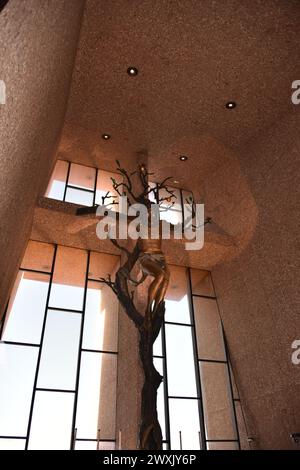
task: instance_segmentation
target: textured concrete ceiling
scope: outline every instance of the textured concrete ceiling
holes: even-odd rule
[[[195,180],[195,169],[198,182],[225,160],[224,152],[215,151],[216,142],[236,150],[258,131],[282,117],[291,107],[291,82],[297,78],[299,63],[300,4],[298,0],[217,0],[116,0],[112,1],[87,0],[65,124],[59,149],[60,158],[113,169],[115,157],[124,162],[133,161],[136,154],[142,152],[148,155],[150,168],[168,175],[172,171],[183,187]],[[132,78],[126,73],[128,66],[136,66],[140,73]],[[228,100],[236,100],[237,108],[228,111],[224,106]],[[182,153],[189,155],[189,160],[182,165],[177,158]],[[111,139],[107,141],[100,139],[103,132],[111,134]]]

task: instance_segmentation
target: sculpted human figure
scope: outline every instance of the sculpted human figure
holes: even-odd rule
[[[118,163],[118,174],[124,178],[119,184],[112,178],[114,192],[121,196],[127,196],[130,204],[142,204],[147,210],[148,218],[145,222],[148,236],[138,238],[133,250],[129,251],[125,246],[121,246],[115,238],[111,238],[111,242],[125,253],[126,259],[117,272],[113,282],[110,275],[102,279],[115,293],[129,318],[133,321],[139,332],[139,352],[144,375],[144,383],[141,394],[140,449],[153,450],[162,448],[162,435],[157,413],[157,390],[162,381],[162,377],[153,365],[153,344],[159,333],[164,317],[165,310],[164,299],[168,285],[170,274],[162,248],[162,239],[161,234],[162,224],[159,220],[158,210],[156,216],[156,222],[159,226],[158,237],[151,237],[151,218],[153,214],[151,208],[154,203],[150,201],[150,194],[153,190],[148,183],[148,173],[144,165],[140,166],[137,172],[130,175]],[[143,315],[137,308],[134,301],[134,291],[130,292],[128,284],[140,285],[149,275],[152,279],[148,289],[145,311]],[[163,201],[169,202],[174,195],[165,185],[168,178],[161,183],[157,184],[156,193],[156,200],[159,205]],[[141,183],[141,191],[138,195],[133,191],[131,176],[136,173]],[[89,208],[80,208],[77,212],[78,216],[97,213],[97,206]],[[134,279],[132,273],[139,266],[141,275],[140,279]],[[160,188],[167,192],[167,197],[158,198]],[[102,199],[103,203],[102,209],[107,199],[116,198],[108,193]],[[111,204],[116,204],[114,200],[107,207]],[[132,217],[127,217],[129,222]]]
[[[130,281],[137,285],[143,282],[147,276],[153,277],[153,280],[149,286],[147,304],[145,312],[145,316],[146,324],[149,326],[159,306],[164,300],[165,294],[168,287],[170,274],[162,249],[161,243],[161,238],[157,239],[140,239],[138,241],[140,252],[138,260],[142,273],[142,278],[138,281],[134,281],[130,274]]]

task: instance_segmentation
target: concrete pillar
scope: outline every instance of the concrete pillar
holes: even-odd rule
[[[0,315],[2,314],[30,232],[34,207],[39,192],[44,188],[54,162],[56,148],[62,128],[67,102],[84,4],[84,0],[67,0],[42,2],[38,0],[28,0],[24,2],[10,0],[0,15],[0,79],[6,94],[0,105],[0,295]]]

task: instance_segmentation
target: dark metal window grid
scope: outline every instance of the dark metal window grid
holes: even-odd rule
[[[95,205],[97,187],[97,183],[99,175],[99,172],[103,171],[105,171],[88,165],[78,164],[80,165],[87,168],[91,168],[95,170],[94,186],[93,189],[83,188],[69,183],[70,174],[71,168],[72,163],[76,163],[65,160],[61,160],[67,162],[68,164],[68,168],[67,172],[66,179],[64,182],[65,185],[63,197],[62,201],[66,203],[66,197],[68,188],[89,193],[93,195],[93,198],[92,205]]]
[[[49,306],[49,302],[55,265],[58,244],[53,244],[54,250],[51,271],[47,271],[19,268],[20,271],[30,272],[43,274],[47,274],[50,276],[45,309],[41,337],[39,344],[14,341],[4,341],[0,339],[0,344],[7,344],[15,346],[23,346],[39,348],[36,367],[33,389],[26,436],[16,436],[0,435],[0,439],[26,439],[25,450],[28,449],[32,420],[36,391],[49,392],[54,392],[74,394],[74,400],[71,432],[70,439],[70,450],[74,449],[75,441],[88,441],[111,442],[116,442],[116,439],[92,439],[78,438],[74,439],[75,433],[76,417],[77,413],[78,393],[82,352],[89,352],[95,354],[105,354],[118,355],[118,352],[83,348],[82,345],[84,326],[84,320],[88,283],[90,281],[94,282],[95,280],[89,277],[89,265],[91,250],[84,250],[87,254],[87,261],[84,287],[83,310],[76,310],[52,307]],[[68,312],[82,315],[80,334],[78,349],[76,380],[76,385],[74,390],[57,389],[38,387],[37,383],[42,350],[47,318],[47,314],[49,310],[55,310]],[[8,307],[8,303],[7,305],[4,318],[1,326],[0,337],[2,338]],[[96,280],[100,283],[104,281]]]
[[[159,358],[163,360],[163,380],[164,394],[165,416],[166,438],[165,442],[169,451],[171,447],[170,426],[169,399],[175,399],[198,400],[200,430],[201,450],[206,450],[209,442],[232,442],[237,444],[238,450],[241,449],[239,432],[236,412],[235,401],[240,401],[240,399],[234,399],[232,380],[229,365],[229,361],[228,350],[222,321],[219,313],[221,327],[226,360],[217,360],[205,358],[198,358],[197,338],[196,333],[194,312],[193,297],[209,298],[216,301],[217,307],[219,312],[219,308],[213,285],[214,294],[213,296],[193,294],[192,290],[191,273],[190,268],[186,268],[187,284],[187,293],[189,304],[190,320],[190,324],[177,322],[164,321],[162,328],[162,333],[161,337],[162,345],[162,355],[154,355],[153,358]],[[205,427],[204,406],[202,394],[202,381],[198,365],[201,362],[206,362],[220,364],[225,364],[227,368],[229,386],[230,404],[232,408],[234,419],[234,425],[237,439],[207,439],[205,431]],[[185,396],[174,396],[168,394],[167,356],[165,334],[165,325],[169,324],[190,327],[192,332],[192,337],[194,358],[197,393],[197,397]]]
[[[95,170],[94,189],[83,188],[69,183],[70,174],[71,168],[72,163],[76,163],[65,160],[60,161],[65,161],[68,165],[67,173],[66,177],[63,197],[61,200],[64,202],[68,202],[66,200],[67,190],[70,188],[75,190],[82,191],[93,194],[93,198],[92,205],[96,205],[96,197],[97,183],[99,176],[99,172],[104,171],[100,169],[86,165],[80,164],[81,166],[94,169]],[[185,191],[190,192],[193,199],[193,193],[184,189],[180,188],[174,188],[179,191],[180,195],[180,204],[181,208],[180,210],[170,209],[169,210],[177,213],[181,213],[182,221],[184,221],[184,209],[183,192]],[[158,196],[157,183],[153,183],[155,184],[154,189],[154,193],[158,203]]]
[[[236,442],[240,450],[240,439],[237,420],[235,402],[240,402],[240,398],[234,398],[231,374],[229,369],[228,350],[222,322],[220,318],[225,349],[226,360],[222,361],[203,358],[198,358],[195,330],[194,315],[192,298],[197,297],[215,299],[218,307],[217,296],[213,296],[201,295],[192,293],[191,277],[190,269],[187,267],[188,285],[188,293],[191,320],[190,324],[184,323],[165,321],[162,327],[162,355],[154,355],[154,357],[163,360],[163,374],[164,378],[163,383],[164,390],[165,412],[166,438],[163,442],[170,450],[170,431],[169,398],[198,400],[199,409],[200,430],[202,445],[202,449],[207,449],[207,442]],[[237,440],[217,439],[207,439],[205,435],[204,421],[203,402],[201,391],[201,378],[197,364],[202,361],[206,362],[227,364],[228,376],[237,437]],[[185,397],[168,395],[167,366],[165,332],[165,324],[172,324],[191,327],[193,332],[193,345],[198,396],[197,397],[183,396]],[[88,277],[89,267],[90,250],[82,250],[88,253],[87,261],[84,296],[84,308],[81,310],[77,310],[49,307],[49,301],[57,249],[57,245],[54,245],[54,253],[51,271],[46,271],[20,268],[20,271],[30,272],[44,274],[48,274],[50,277],[41,338],[40,344],[9,341],[0,341],[0,343],[21,346],[35,347],[40,348],[37,362],[35,378],[27,432],[27,436],[0,436],[0,439],[26,439],[26,450],[28,447],[34,402],[35,391],[49,391],[65,393],[73,393],[78,395],[78,380],[76,380],[76,390],[50,389],[36,387],[42,348],[42,340],[45,329],[47,313],[48,310],[54,310],[65,311],[84,315],[87,289],[87,284],[89,281],[98,282],[104,282],[99,280]],[[81,340],[81,347],[79,347],[77,370],[77,377],[80,377],[80,371],[81,353],[85,351],[94,353],[119,354],[114,351],[94,350],[82,348],[82,337]],[[76,416],[77,400],[74,400],[73,422],[70,443],[70,449],[74,448],[74,439]],[[76,438],[76,441],[85,441],[116,442],[116,439],[92,439]],[[5,316],[1,325],[1,338],[3,331],[5,321]],[[80,326],[83,333],[84,318]],[[8,304],[5,313],[7,313]]]
[[[173,188],[179,191],[180,195],[180,203],[181,209],[179,210],[170,208],[168,211],[178,213],[180,213],[182,218],[182,223],[184,222],[185,218],[184,209],[183,192],[185,191],[190,193],[192,197],[192,201],[194,201],[194,196],[192,191],[186,190],[183,188]],[[154,185],[154,191],[153,191],[156,201],[157,204],[159,204],[159,200],[158,185],[157,183],[153,183]],[[184,231],[184,227],[182,225],[182,231]]]

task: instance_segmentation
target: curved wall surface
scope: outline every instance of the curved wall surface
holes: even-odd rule
[[[0,79],[5,87],[5,98],[0,106],[0,218],[1,222],[0,245],[1,258],[0,271],[0,304],[2,312],[30,231],[35,202],[40,190],[45,184],[53,165],[55,152],[62,126],[65,113],[84,4],[83,0],[72,2],[65,0],[59,2],[53,1],[41,2],[37,0],[29,0],[25,2],[10,0],[1,13],[0,20],[0,41],[1,45],[0,66]]]

